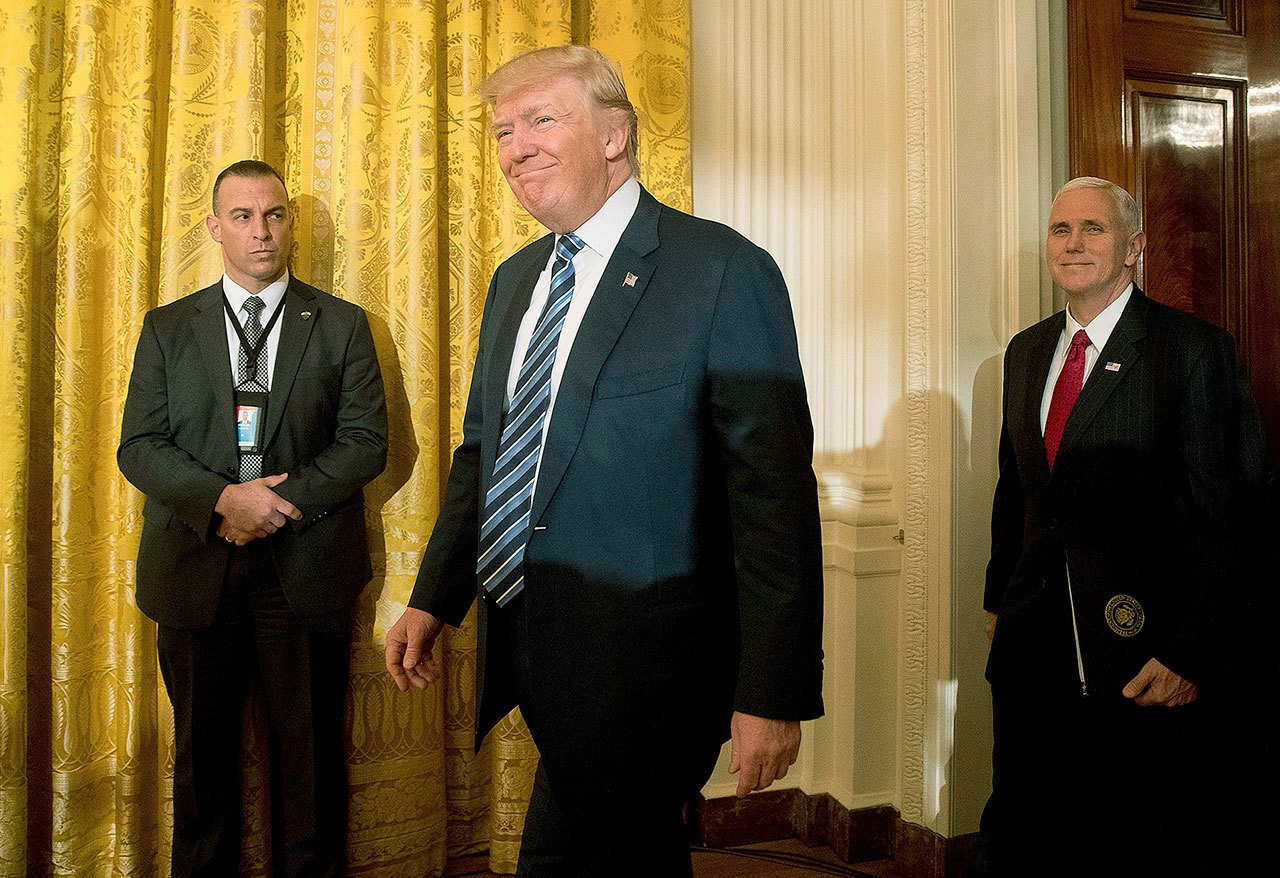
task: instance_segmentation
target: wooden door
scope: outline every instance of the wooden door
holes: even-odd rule
[[[1152,298],[1185,309],[1229,330],[1239,342],[1266,425],[1271,459],[1280,460],[1280,215],[1280,0],[1068,0],[1069,173],[1103,177],[1124,185],[1139,200],[1149,244],[1139,269],[1140,284]]]

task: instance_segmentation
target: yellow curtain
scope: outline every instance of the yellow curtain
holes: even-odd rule
[[[351,874],[398,876],[439,875],[448,856],[488,849],[494,871],[513,872],[535,753],[519,716],[509,717],[479,756],[473,755],[475,632],[470,625],[445,637],[441,649],[448,682],[423,694],[398,695],[383,670],[381,637],[406,600],[437,509],[452,446],[457,442],[487,281],[499,261],[542,230],[515,205],[501,176],[475,89],[489,71],[523,49],[572,41],[592,44],[619,61],[640,116],[643,180],[663,201],[689,207],[689,0],[4,0],[0,19],[0,545],[0,875],[167,876],[172,756],[171,716],[157,670],[154,626],[133,607],[133,565],[141,524],[141,498],[116,471],[114,453],[134,345],[144,312],[217,279],[222,263],[202,224],[215,172],[236,159],[259,156],[282,170],[296,205],[294,273],[368,309],[387,382],[392,434],[389,470],[367,490],[376,578],[360,601],[352,646],[349,731]],[[245,874],[270,874],[264,726],[253,707],[245,717]]]

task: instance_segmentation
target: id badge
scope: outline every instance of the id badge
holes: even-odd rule
[[[254,391],[236,391],[234,396],[236,425],[236,433],[238,448],[241,454],[261,454],[263,433],[266,417],[266,406],[268,394]]]

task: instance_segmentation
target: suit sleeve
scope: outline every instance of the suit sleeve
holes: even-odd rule
[[[320,515],[348,501],[385,469],[387,454],[387,416],[383,381],[367,316],[362,309],[357,309],[343,360],[340,392],[332,443],[307,464],[288,473],[288,479],[275,489],[277,493],[297,506],[306,517],[296,527],[304,529]]]
[[[214,508],[222,491],[231,481],[227,476],[211,470],[173,442],[169,421],[168,384],[165,357],[152,314],[145,315],[138,342],[123,415],[121,440],[117,453],[118,466],[128,481],[149,499],[163,504],[206,541],[213,538]]]
[[[1262,482],[1264,444],[1260,418],[1231,340],[1225,332],[1216,331],[1192,366],[1177,416],[1179,468],[1183,481],[1177,519],[1183,524],[1177,543],[1186,549],[1186,596],[1174,635],[1166,650],[1156,658],[1174,671],[1197,683],[1205,681],[1223,664],[1219,659],[1234,648],[1232,629],[1241,623],[1240,609],[1251,604],[1250,590],[1257,586],[1247,578],[1246,554],[1250,551],[1248,511],[1256,509]]]
[[[484,406],[483,380],[485,357],[485,332],[490,308],[498,282],[499,270],[491,281],[482,322],[480,347],[473,370],[463,423],[463,440],[454,453],[442,505],[422,560],[408,606],[428,612],[456,628],[461,624],[477,593],[475,567],[477,558],[479,501],[481,478],[481,437]]]
[[[822,715],[822,609],[823,591],[820,522],[812,460],[813,431],[804,386],[792,313],[785,284],[776,264],[766,252],[743,239],[726,264],[713,318],[708,359],[708,391],[713,426],[724,472],[734,551],[740,648],[734,709],[751,715],[788,720],[810,719]]]
[[[991,530],[991,556],[987,567],[983,607],[989,612],[998,613],[1007,587],[1022,550],[1024,521],[1024,498],[1017,460],[1009,432],[1008,406],[1012,352],[1006,354],[1004,372],[1004,397],[998,455],[998,475],[993,504]]]

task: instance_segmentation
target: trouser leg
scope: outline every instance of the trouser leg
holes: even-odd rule
[[[595,799],[589,811],[565,807],[557,798],[541,764],[537,770],[523,835],[517,874],[518,878],[686,878],[693,873],[681,802],[676,796],[617,795]]]
[[[349,673],[349,611],[345,609],[320,617],[299,617],[291,611],[274,577],[263,577],[250,596],[257,667],[271,731],[273,846],[274,874],[291,878],[340,875],[344,866],[348,808],[344,724],[346,695]]]
[[[158,627],[159,664],[173,709],[175,740],[173,799],[174,813],[172,872],[174,878],[235,875],[238,871],[241,833],[240,744],[241,717],[249,673],[248,645],[233,595],[226,594],[213,627],[192,630]]]

